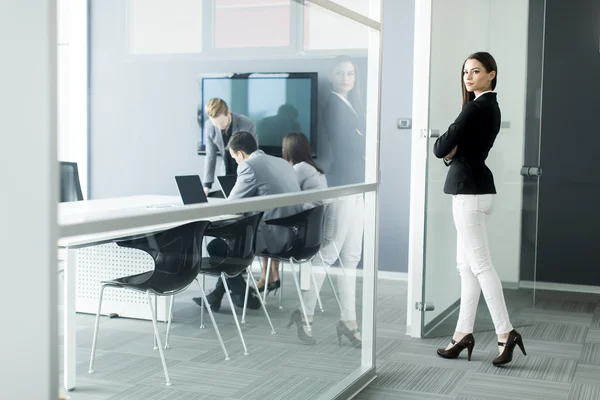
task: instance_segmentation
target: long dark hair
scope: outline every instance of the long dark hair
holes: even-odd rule
[[[282,158],[294,165],[302,162],[306,162],[315,168],[319,173],[324,174],[323,170],[313,161],[311,154],[311,147],[307,138],[303,133],[294,132],[284,136],[282,144]]]
[[[496,88],[497,80],[498,70],[496,61],[490,53],[486,52],[477,52],[468,56],[463,63],[461,70],[461,77],[462,99],[463,99],[462,106],[464,107],[466,104],[475,99],[475,94],[472,92],[468,92],[465,85],[463,77],[464,75],[464,68],[467,60],[476,60],[480,62],[486,70],[487,74],[495,70],[496,75],[492,81],[492,90]]]
[[[348,100],[356,112],[359,116],[364,117],[365,113],[361,99],[360,86],[359,71],[357,65],[351,57],[345,55],[341,55],[334,58],[330,68],[331,72],[339,63],[349,62],[354,66],[355,80],[353,88],[349,91],[348,96]]]

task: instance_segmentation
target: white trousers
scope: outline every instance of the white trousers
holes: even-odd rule
[[[453,195],[453,216],[457,232],[457,266],[461,279],[461,299],[459,316],[456,330],[460,332],[469,333],[473,332],[474,325],[479,298],[482,291],[493,321],[497,335],[510,332],[513,328],[510,322],[500,279],[493,265],[489,249],[487,230],[487,222],[492,211],[493,197],[492,193],[483,195]]]
[[[325,277],[324,268],[328,269],[339,259],[344,271],[336,276],[336,284],[341,307],[340,314],[340,321],[356,321],[356,269],[361,257],[362,251],[365,213],[364,206],[364,198],[362,194],[340,198],[326,205],[323,238],[320,254],[315,257],[312,269],[315,276],[317,292],[321,290]],[[316,290],[312,288],[303,294],[308,316],[313,316],[317,300]]]

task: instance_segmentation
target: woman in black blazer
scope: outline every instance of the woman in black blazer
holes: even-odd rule
[[[447,348],[437,350],[438,355],[445,358],[456,358],[467,347],[469,361],[475,341],[472,335],[477,306],[482,290],[495,326],[500,354],[492,363],[496,366],[510,363],[516,344],[525,353],[522,337],[511,325],[503,294],[501,282],[493,266],[488,244],[487,221],[492,210],[493,196],[496,192],[493,176],[485,161],[500,129],[501,115],[494,90],[497,82],[497,63],[489,53],[479,52],[471,55],[464,61],[461,74],[463,101],[463,109],[455,121],[434,145],[434,153],[438,158],[442,158],[449,168],[444,187],[444,192],[453,195],[453,215],[457,233],[457,266],[461,279],[461,298],[459,318],[454,336]]]

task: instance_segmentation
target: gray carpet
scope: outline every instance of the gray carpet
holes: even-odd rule
[[[471,362],[466,361],[466,354],[455,360],[442,359],[434,353],[437,348],[448,344],[448,335],[424,339],[397,338],[394,332],[403,331],[404,325],[384,324],[380,316],[378,326],[378,378],[355,398],[361,400],[397,399],[442,400],[503,400],[507,399],[524,400],[600,400],[600,296],[594,295],[560,292],[537,291],[535,308],[527,291],[506,290],[505,294],[513,322],[523,336],[528,356],[524,357],[517,351],[514,361],[504,368],[493,367],[491,362],[497,354],[496,337],[484,303],[479,305],[476,326],[476,345]],[[457,318],[453,316],[437,329],[439,334],[450,332]],[[392,284],[380,281],[379,290],[383,293],[393,288]],[[392,311],[380,305],[379,315]]]
[[[246,357],[228,303],[224,297],[220,312],[214,314],[231,360],[225,359],[209,317],[205,314],[204,329],[200,329],[200,309],[191,299],[201,294],[195,285],[185,292],[176,296],[170,342],[171,348],[164,351],[173,387],[166,387],[158,351],[153,350],[152,322],[120,318],[101,318],[94,373],[88,375],[88,369],[95,316],[82,314],[77,315],[77,388],[69,394],[72,399],[94,400],[107,399],[212,399],[216,400],[253,399],[284,399],[288,400],[315,399],[361,366],[361,351],[351,346],[349,341],[342,337],[342,345],[338,344],[336,326],[339,321],[339,309],[330,287],[326,284],[321,292],[325,312],[316,311],[313,332],[317,345],[307,345],[299,341],[295,327],[287,328],[292,312],[300,306],[291,275],[284,282],[283,310],[278,309],[277,298],[271,294],[268,298],[267,307],[277,333],[272,335],[262,310],[249,310],[242,328],[249,353]],[[362,303],[360,279],[357,289],[357,306]],[[167,324],[158,323],[163,339]],[[398,281],[399,290],[405,292],[404,283]],[[207,289],[215,284],[207,278]],[[241,309],[236,310],[241,318]]]
[[[206,329],[199,329],[200,308],[190,301],[199,291],[190,289],[176,298],[170,349],[165,352],[173,386],[166,388],[158,352],[152,349],[152,329],[150,321],[102,318],[94,375],[87,373],[92,337],[94,316],[78,315],[77,389],[69,394],[74,400],[137,399],[164,400],[315,399],[360,366],[361,353],[345,340],[338,346],[335,327],[340,316],[330,287],[325,285],[322,293],[325,312],[316,314],[314,329],[317,346],[308,346],[299,342],[294,328],[286,329],[290,314],[299,304],[290,278],[285,286],[283,310],[279,310],[272,295],[267,306],[278,334],[271,335],[262,310],[250,311],[243,329],[250,355],[245,356],[226,300],[216,318],[231,358],[225,361],[208,316],[205,321]],[[495,336],[484,305],[479,308],[477,342],[472,361],[468,362],[465,355],[455,360],[440,359],[435,353],[436,348],[447,344],[446,332],[456,320],[452,317],[439,332],[441,336],[422,340],[406,337],[406,282],[380,280],[378,288],[377,341],[377,378],[355,399],[484,400],[516,399],[573,400],[595,400],[600,398],[600,296],[538,291],[536,307],[526,301],[522,291],[505,291],[511,312],[518,315],[522,325],[518,328],[524,338],[528,356],[517,354],[513,363],[502,369],[490,365],[497,351]],[[159,324],[163,333],[167,325]]]

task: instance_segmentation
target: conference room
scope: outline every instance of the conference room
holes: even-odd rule
[[[374,360],[375,238],[377,215],[378,118],[380,45],[378,0],[344,14],[320,4],[295,2],[193,1],[134,1],[69,2],[62,14],[70,27],[59,50],[58,158],[61,162],[58,255],[60,383],[71,398],[141,396],[145,393],[214,395],[226,398],[331,398],[354,391],[373,377]],[[251,165],[257,180],[293,182],[296,188],[264,190],[270,183],[242,193],[243,166]],[[257,141],[257,150],[244,152],[248,159],[234,160],[237,148],[233,148],[238,132],[249,132]],[[284,210],[276,235],[266,236],[266,250],[259,250],[261,225],[274,232],[272,210]],[[193,253],[180,254],[168,247],[178,240],[202,243]],[[296,183],[296,175],[307,169],[321,184],[311,187]],[[217,242],[229,244],[226,256],[215,257],[211,250]],[[285,249],[273,250],[274,242],[294,231]],[[184,279],[185,258],[200,259]],[[271,161],[262,173],[252,161],[259,158]],[[297,140],[284,147],[284,139],[292,133]]]

